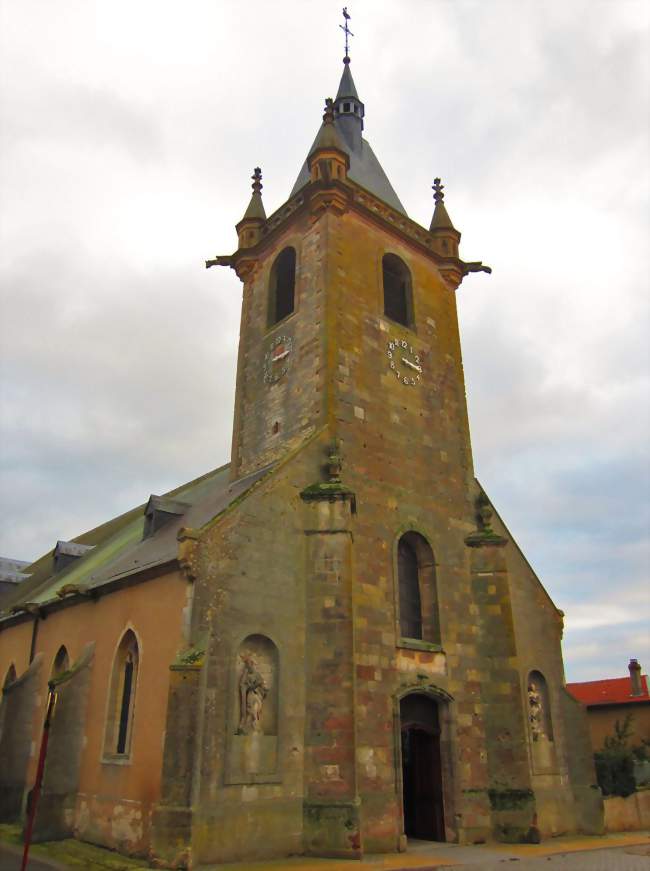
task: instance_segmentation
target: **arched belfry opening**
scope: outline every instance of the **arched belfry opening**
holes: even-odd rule
[[[411,693],[400,700],[400,725],[402,772],[402,789],[404,830],[407,837],[424,840],[445,841],[444,803],[441,740],[441,704],[431,696],[421,693]]]
[[[392,320],[409,328],[414,325],[411,276],[408,266],[399,257],[391,253],[386,253],[382,259],[382,268],[384,303],[384,314]]]
[[[292,314],[295,307],[295,290],[296,252],[293,247],[287,247],[281,251],[275,260],[271,269],[269,288],[268,326],[272,326]]]

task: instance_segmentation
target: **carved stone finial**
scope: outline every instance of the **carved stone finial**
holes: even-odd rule
[[[340,439],[334,438],[331,443],[328,454],[328,461],[327,465],[329,480],[331,484],[340,484],[341,482],[342,458],[340,454]]]
[[[493,511],[489,501],[485,493],[481,492],[476,500],[477,520],[477,525],[480,530],[486,533],[493,533],[491,526],[491,520],[493,513]]]
[[[340,451],[341,441],[337,438],[333,438],[326,447],[327,460],[323,467],[326,477],[326,481],[319,481],[306,487],[301,493],[301,497],[305,502],[324,501],[346,501],[350,503],[351,514],[356,514],[356,500],[354,492],[343,484],[341,475],[342,467],[342,457]]]
[[[444,194],[443,192],[444,188],[439,177],[435,177],[432,188],[434,191],[434,200],[436,204],[444,202]]]
[[[475,501],[476,519],[476,531],[465,538],[466,545],[470,547],[482,547],[491,546],[502,547],[507,544],[507,540],[496,533],[491,526],[491,521],[493,514],[493,509],[485,492],[481,490]]]
[[[252,187],[254,194],[261,194],[262,186],[262,175],[260,167],[254,167],[254,173],[251,177],[253,181]]]

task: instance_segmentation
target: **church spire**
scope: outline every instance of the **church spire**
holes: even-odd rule
[[[344,59],[344,67],[334,105],[334,116],[340,130],[350,149],[355,152],[360,153],[362,149],[362,133],[364,126],[363,120],[365,113],[365,108],[363,103],[359,98],[350,68],[350,59],[347,55]]]
[[[369,143],[363,138],[365,107],[358,94],[351,72],[349,50],[349,37],[353,35],[348,26],[350,16],[345,7],[343,11],[344,25],[339,25],[345,34],[345,55],[343,59],[343,70],[336,96],[332,104],[333,122],[333,129],[338,135],[340,144],[349,157],[349,162],[346,177],[358,184],[396,210],[406,216],[406,212]],[[332,131],[326,131],[323,125],[319,131],[317,138],[309,152],[309,159],[305,161],[291,192],[291,197],[309,182],[315,180],[313,163],[310,159],[323,136],[332,137]]]

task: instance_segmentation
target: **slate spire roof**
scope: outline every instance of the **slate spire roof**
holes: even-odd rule
[[[344,60],[344,68],[336,97],[337,102],[340,98],[351,97],[359,100],[358,94],[354,82],[350,69],[350,62],[347,56]]]
[[[401,213],[407,215],[404,208],[367,140],[362,137],[364,123],[365,107],[359,97],[351,72],[349,58],[345,57],[344,67],[334,105],[334,124],[344,150],[350,158],[349,178]],[[310,181],[310,175],[308,165],[306,160],[291,191],[291,197]],[[318,136],[307,153],[311,155],[317,143]]]

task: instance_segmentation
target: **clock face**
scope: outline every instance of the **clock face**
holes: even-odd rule
[[[409,386],[417,386],[423,377],[422,360],[421,354],[416,351],[406,340],[396,340],[388,340],[386,352],[390,368],[400,383]]]
[[[280,335],[272,339],[265,354],[263,368],[265,382],[271,384],[275,383],[281,379],[288,371],[290,355],[292,350],[292,338],[285,335]]]

